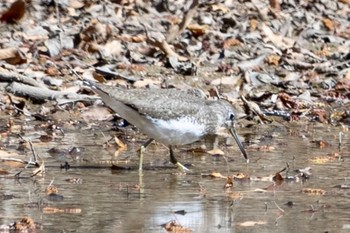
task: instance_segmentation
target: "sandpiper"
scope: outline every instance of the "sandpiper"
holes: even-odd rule
[[[173,153],[172,146],[189,144],[199,140],[206,136],[213,135],[217,135],[220,129],[225,128],[229,130],[246,160],[248,161],[248,156],[241,142],[238,137],[234,127],[235,113],[231,104],[225,100],[207,100],[190,93],[176,89],[128,89],[103,85],[85,80],[84,83],[88,85],[93,91],[97,93],[105,104],[119,115],[119,116],[138,128],[151,138],[145,145],[145,147],[153,140],[163,143],[169,147],[171,162],[182,169],[187,170],[182,164],[178,162]],[[143,154],[141,148],[140,157],[140,164],[139,169],[142,170]]]

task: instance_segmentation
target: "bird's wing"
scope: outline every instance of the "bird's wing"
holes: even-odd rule
[[[111,107],[111,102],[118,101],[138,112],[139,114],[152,117],[166,120],[170,118],[175,118],[180,117],[183,115],[196,115],[205,105],[205,100],[179,90],[173,89],[158,89],[154,90],[150,89],[127,89],[108,86],[97,84],[93,84],[93,90],[98,93],[104,103],[117,113],[123,118],[128,119],[121,115],[116,107]]]
[[[154,126],[150,119],[144,117],[144,116],[140,115],[138,111],[128,106],[122,102],[116,99],[111,96],[106,92],[99,87],[98,87],[93,83],[89,81],[85,82],[89,87],[93,89],[93,91],[97,93],[105,104],[123,118],[129,120],[127,121],[140,129],[146,129],[147,132],[149,130],[154,132],[158,131],[156,127],[154,127]]]

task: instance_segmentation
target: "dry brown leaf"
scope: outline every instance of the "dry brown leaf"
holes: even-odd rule
[[[225,189],[230,188],[233,186],[233,181],[234,181],[232,176],[227,176],[226,182],[224,186]]]
[[[213,155],[224,155],[225,154],[221,149],[217,148],[207,151],[208,154]]]
[[[114,139],[117,145],[122,149],[127,149],[127,144],[126,144],[119,139],[119,138],[115,136]]]
[[[273,54],[271,54],[267,56],[266,55],[265,62],[266,63],[270,65],[275,65],[275,66],[279,65],[280,61],[281,61],[281,57],[277,55]]]
[[[322,149],[330,146],[332,145],[328,142],[324,140],[317,140],[312,142],[316,143],[317,147],[318,145],[320,149]]]
[[[211,5],[211,10],[214,11],[220,11],[225,14],[226,12],[227,14],[230,10],[228,7],[223,4],[213,4],[215,5]]]
[[[210,84],[214,86],[225,85],[234,85],[237,79],[234,78],[230,76],[228,77],[222,77],[212,80]],[[229,71],[227,69],[225,73],[228,74]]]
[[[280,5],[279,0],[269,0],[270,6],[272,8],[277,11],[280,11],[281,9]]]
[[[206,25],[191,24],[187,26],[187,29],[189,29],[195,37],[203,36],[206,32],[206,31],[208,28],[208,26]]]
[[[280,100],[281,100],[284,105],[285,106],[289,108],[296,109],[298,108],[298,104],[291,96],[286,93],[280,93],[278,96]]]
[[[79,214],[83,211],[79,208],[63,208],[49,207],[45,207],[42,209],[43,213],[48,214],[63,213],[78,214]]]
[[[231,47],[240,45],[242,44],[241,41],[235,38],[231,38],[224,40],[223,44],[223,48],[227,49]]]
[[[14,2],[13,2],[11,6],[7,11],[3,13],[0,19],[0,21],[7,23],[13,24],[16,23],[23,18],[24,15],[26,10],[26,5],[24,1],[22,0],[18,0]]]
[[[52,66],[48,67],[45,71],[45,73],[49,75],[50,76],[57,76],[61,75],[61,72],[55,67]]]
[[[306,188],[304,188],[300,191],[303,193],[305,193],[313,195],[325,195],[326,193],[326,191],[322,189]]]
[[[273,178],[273,182],[274,180],[276,185],[281,185],[283,183],[284,179],[281,175],[280,173],[276,173],[274,177]]]
[[[233,176],[234,180],[243,181],[251,179],[249,178],[251,177],[247,174],[243,173],[238,173],[234,175]]]
[[[212,172],[212,174],[211,172],[209,176],[215,178],[222,178],[226,179],[227,177],[222,175],[221,173],[217,172]]]
[[[275,147],[267,145],[263,145],[259,147],[258,150],[260,151],[269,152],[275,150]]]
[[[326,123],[328,118],[328,112],[326,110],[317,108],[317,109],[315,108],[310,111],[310,115],[317,118],[318,121],[322,123]]]
[[[319,156],[309,159],[312,163],[319,164],[324,164],[335,161],[336,159],[335,157],[331,156]]]
[[[100,50],[103,54],[104,56],[111,57],[119,57],[121,53],[122,49],[121,44],[119,41],[115,40],[107,42],[104,46],[101,46]]]
[[[322,21],[324,25],[327,29],[328,30],[332,32],[335,30],[335,25],[334,21],[329,18],[324,18]]]
[[[39,139],[41,142],[49,142],[53,140],[53,137],[50,135],[41,135]]]
[[[321,48],[322,49],[315,52],[315,53],[320,56],[323,57],[327,57],[331,56],[333,52],[332,51],[332,50],[328,44],[324,44]]]
[[[52,185],[48,186],[45,190],[46,194],[50,195],[51,194],[57,194],[58,192],[58,188],[56,186]]]
[[[265,225],[268,223],[265,221],[245,221],[247,222],[243,222],[238,224],[239,226],[248,227],[259,225]]]
[[[255,19],[251,19],[249,23],[250,23],[250,30],[251,32],[256,30],[259,25],[259,21]]]
[[[137,36],[132,36],[131,39],[132,42],[136,43],[140,43],[146,41],[146,36],[144,35],[135,35]]]
[[[279,48],[284,48],[284,49],[293,47],[295,43],[295,42],[293,39],[277,34],[272,31],[270,27],[263,23],[261,26],[262,31],[265,35],[267,37],[267,41],[271,41],[274,44]]]
[[[174,220],[173,220],[169,222],[163,225],[163,226],[167,232],[182,233],[186,233],[191,232],[193,231],[189,228],[181,226],[181,225]]]
[[[28,232],[28,229],[31,232],[36,229],[36,225],[33,219],[29,217],[25,217],[21,219],[20,222],[15,222],[13,226],[16,232]]]
[[[0,60],[3,60],[7,62],[8,63],[13,65],[26,63],[26,58],[24,54],[16,48],[7,48],[5,49],[0,49]]]
[[[81,8],[85,6],[85,3],[83,1],[75,0],[69,0],[69,6],[73,8],[77,9]]]

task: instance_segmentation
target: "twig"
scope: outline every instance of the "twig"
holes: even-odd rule
[[[37,161],[39,161],[37,159],[37,155],[34,148],[32,143],[30,139],[28,142],[30,146],[32,152],[35,165],[38,167],[40,166]]]
[[[144,25],[141,21],[140,23],[144,28],[146,35],[147,39],[146,41],[153,46],[157,47],[158,48],[164,53],[165,53],[167,57],[173,57],[180,58],[180,56],[174,51],[173,50],[166,40],[166,39],[163,34],[159,32],[157,33],[152,33],[152,36],[151,34],[147,29],[146,25]]]
[[[285,211],[280,207],[279,206],[275,201],[273,201],[276,207],[283,213],[285,213]]]
[[[14,94],[15,95],[30,98],[32,99],[45,101],[48,100],[54,100],[59,102],[63,100],[78,101],[93,101],[99,98],[96,97],[87,95],[77,94],[72,92],[62,91],[56,91],[44,88],[36,87],[31,86],[15,82],[14,82],[6,87],[6,91],[7,91]]]
[[[31,86],[40,87],[43,89],[47,89],[47,87],[42,83],[38,82],[32,78],[22,75],[14,71],[11,71],[0,67],[0,81],[5,82],[18,82],[31,85]]]
[[[172,26],[169,30],[166,37],[166,41],[167,43],[171,43],[179,34],[181,34],[190,23],[196,11],[196,9],[199,4],[199,0],[193,0],[192,3],[189,8],[184,15],[184,16],[180,24]]]
[[[62,37],[62,32],[63,30],[60,18],[59,9],[59,5],[57,0],[54,1],[55,3],[56,12],[57,24],[59,27],[61,31],[59,32],[59,36],[60,48],[63,48]]]

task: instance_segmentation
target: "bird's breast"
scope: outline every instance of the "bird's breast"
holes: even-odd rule
[[[158,141],[163,143],[167,145],[183,145],[192,143],[199,140],[204,136],[205,132],[205,125],[197,121],[193,117],[186,116],[167,120],[162,119],[158,119],[150,118],[158,132],[151,133],[153,132],[148,132],[147,134]]]

